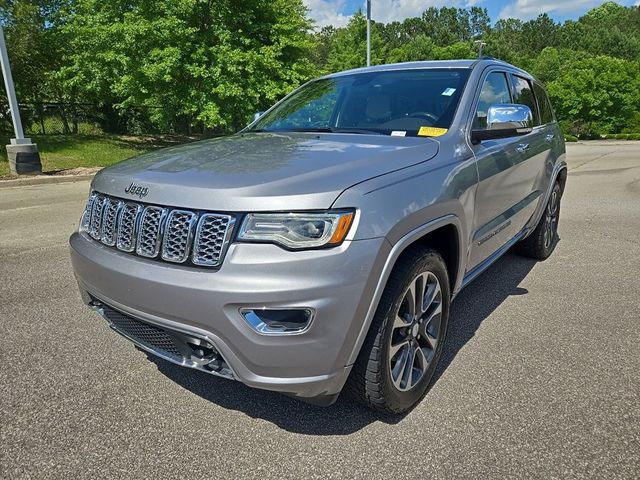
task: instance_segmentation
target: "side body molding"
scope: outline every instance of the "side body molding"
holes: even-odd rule
[[[456,275],[456,284],[452,287],[452,292],[457,292],[460,288],[461,281],[464,275],[465,263],[466,257],[464,253],[466,250],[463,237],[460,233],[463,231],[461,223],[458,217],[452,214],[450,214],[435,219],[411,231],[402,237],[392,248],[386,260],[380,276],[377,283],[374,293],[363,323],[355,343],[354,348],[348,360],[347,366],[351,366],[356,360],[368,332],[379,303],[381,297],[391,272],[398,258],[407,247],[420,238],[429,233],[447,225],[452,225],[457,229],[459,259],[458,264],[458,271]]]

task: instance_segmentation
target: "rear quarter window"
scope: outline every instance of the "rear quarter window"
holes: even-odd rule
[[[553,110],[550,101],[546,92],[544,88],[539,84],[534,82],[533,86],[536,99],[539,107],[541,121],[542,125],[551,123],[555,121]]]

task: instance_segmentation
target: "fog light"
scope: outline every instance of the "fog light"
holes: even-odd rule
[[[240,311],[243,317],[252,328],[259,333],[269,335],[276,335],[297,334],[302,333],[308,329],[314,317],[314,310],[310,308],[290,309],[243,309]]]

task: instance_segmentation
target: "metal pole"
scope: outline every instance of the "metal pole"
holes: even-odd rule
[[[31,139],[25,139],[21,121],[18,103],[16,97],[8,55],[5,41],[3,28],[0,25],[0,58],[4,82],[12,118],[15,134],[15,139],[11,139],[11,143],[16,145],[23,144],[31,144]]]
[[[0,25],[0,59],[1,67],[15,133],[15,138],[10,139],[10,145],[6,145],[7,156],[11,173],[16,174],[39,174],[42,170],[41,160],[37,149],[37,145],[33,144],[29,138],[25,138],[22,126],[19,109],[12,77],[3,29]]]
[[[367,0],[367,59],[366,59],[368,68],[371,65],[371,0]]]

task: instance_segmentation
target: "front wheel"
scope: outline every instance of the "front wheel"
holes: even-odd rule
[[[369,407],[386,412],[399,413],[409,410],[424,396],[428,388],[443,348],[448,320],[450,300],[449,281],[446,266],[440,254],[430,249],[418,248],[403,254],[394,268],[382,296],[368,335],[352,371],[346,389],[359,401]]]

